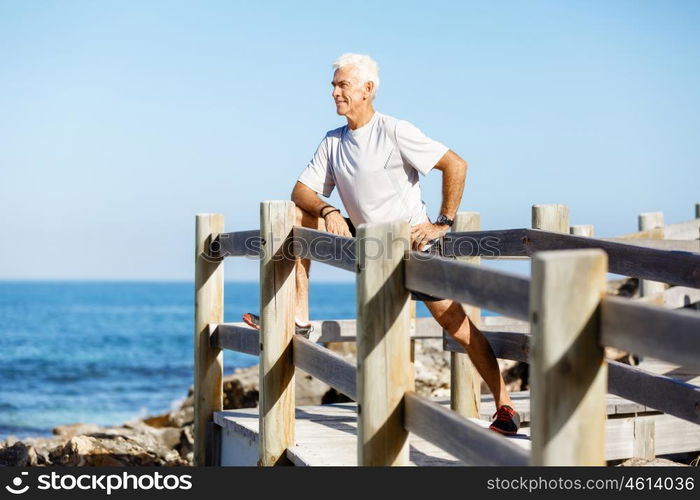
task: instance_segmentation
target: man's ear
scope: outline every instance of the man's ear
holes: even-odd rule
[[[365,83],[365,89],[368,94],[368,97],[371,97],[374,89],[374,82],[372,81],[368,81],[366,82]]]

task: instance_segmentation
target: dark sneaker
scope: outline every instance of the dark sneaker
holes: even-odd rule
[[[242,317],[243,321],[249,326],[259,331],[260,325],[260,320],[259,316],[252,313],[245,313]],[[309,338],[310,334],[313,330],[313,325],[309,324],[304,326],[300,326],[295,321],[295,334],[299,335],[307,339]]]
[[[512,435],[516,434],[520,426],[520,416],[513,408],[507,405],[501,405],[492,418],[495,418],[494,422],[489,426],[490,430],[506,435]]]

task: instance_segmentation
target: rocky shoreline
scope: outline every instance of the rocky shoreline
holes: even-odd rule
[[[20,440],[11,436],[0,442],[0,466],[192,466],[193,450],[193,396],[191,387],[188,395],[177,409],[164,414],[109,427],[103,427],[88,423],[80,423],[55,427],[51,437],[33,437]],[[415,342],[416,393],[428,397],[449,398],[449,352],[443,351],[441,339]],[[255,408],[258,402],[258,365],[238,370],[224,378],[224,409]],[[296,402],[298,406],[341,402],[350,400],[326,384],[297,369],[296,379]],[[527,390],[527,364],[498,360],[510,391]],[[353,345],[337,344],[329,347],[350,359],[354,358]],[[641,463],[637,458],[633,465],[676,465],[660,458],[648,463]],[[621,465],[632,465],[630,460]],[[488,392],[484,386],[481,392]]]
[[[104,427],[88,423],[80,423],[55,427],[51,437],[33,437],[21,439],[11,436],[0,442],[0,466],[183,466],[192,465],[193,447],[193,395],[191,387],[189,393],[177,409],[167,413],[114,426]],[[422,396],[449,397],[449,353],[443,351],[441,339],[416,342],[416,390]],[[230,409],[256,407],[258,402],[258,365],[244,369],[240,369],[224,378],[224,409]],[[296,381],[296,402],[298,406],[349,401],[347,397],[301,370],[297,370]],[[328,347],[349,359],[354,359],[353,345],[339,343]],[[512,389],[520,390],[520,380],[511,380]]]

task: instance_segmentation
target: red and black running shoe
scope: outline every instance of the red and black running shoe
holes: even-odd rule
[[[520,426],[520,416],[513,408],[507,405],[501,405],[492,418],[495,418],[494,422],[489,426],[490,430],[506,435],[513,435],[517,433]]]
[[[242,317],[243,321],[248,325],[253,328],[259,330],[260,326],[260,319],[258,315],[251,313],[245,313]],[[300,325],[295,322],[295,334],[300,335],[305,338],[309,338],[310,334],[313,330],[313,325],[310,324],[306,325]]]

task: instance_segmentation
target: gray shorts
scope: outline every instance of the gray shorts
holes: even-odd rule
[[[445,257],[444,252],[444,248],[442,239],[438,239],[426,250],[424,250],[424,253]],[[411,299],[416,301],[431,302],[440,301],[444,299],[419,292],[411,291]],[[356,229],[349,218],[345,217],[345,220],[353,237],[356,237]],[[456,258],[453,256],[447,256],[450,258]]]

